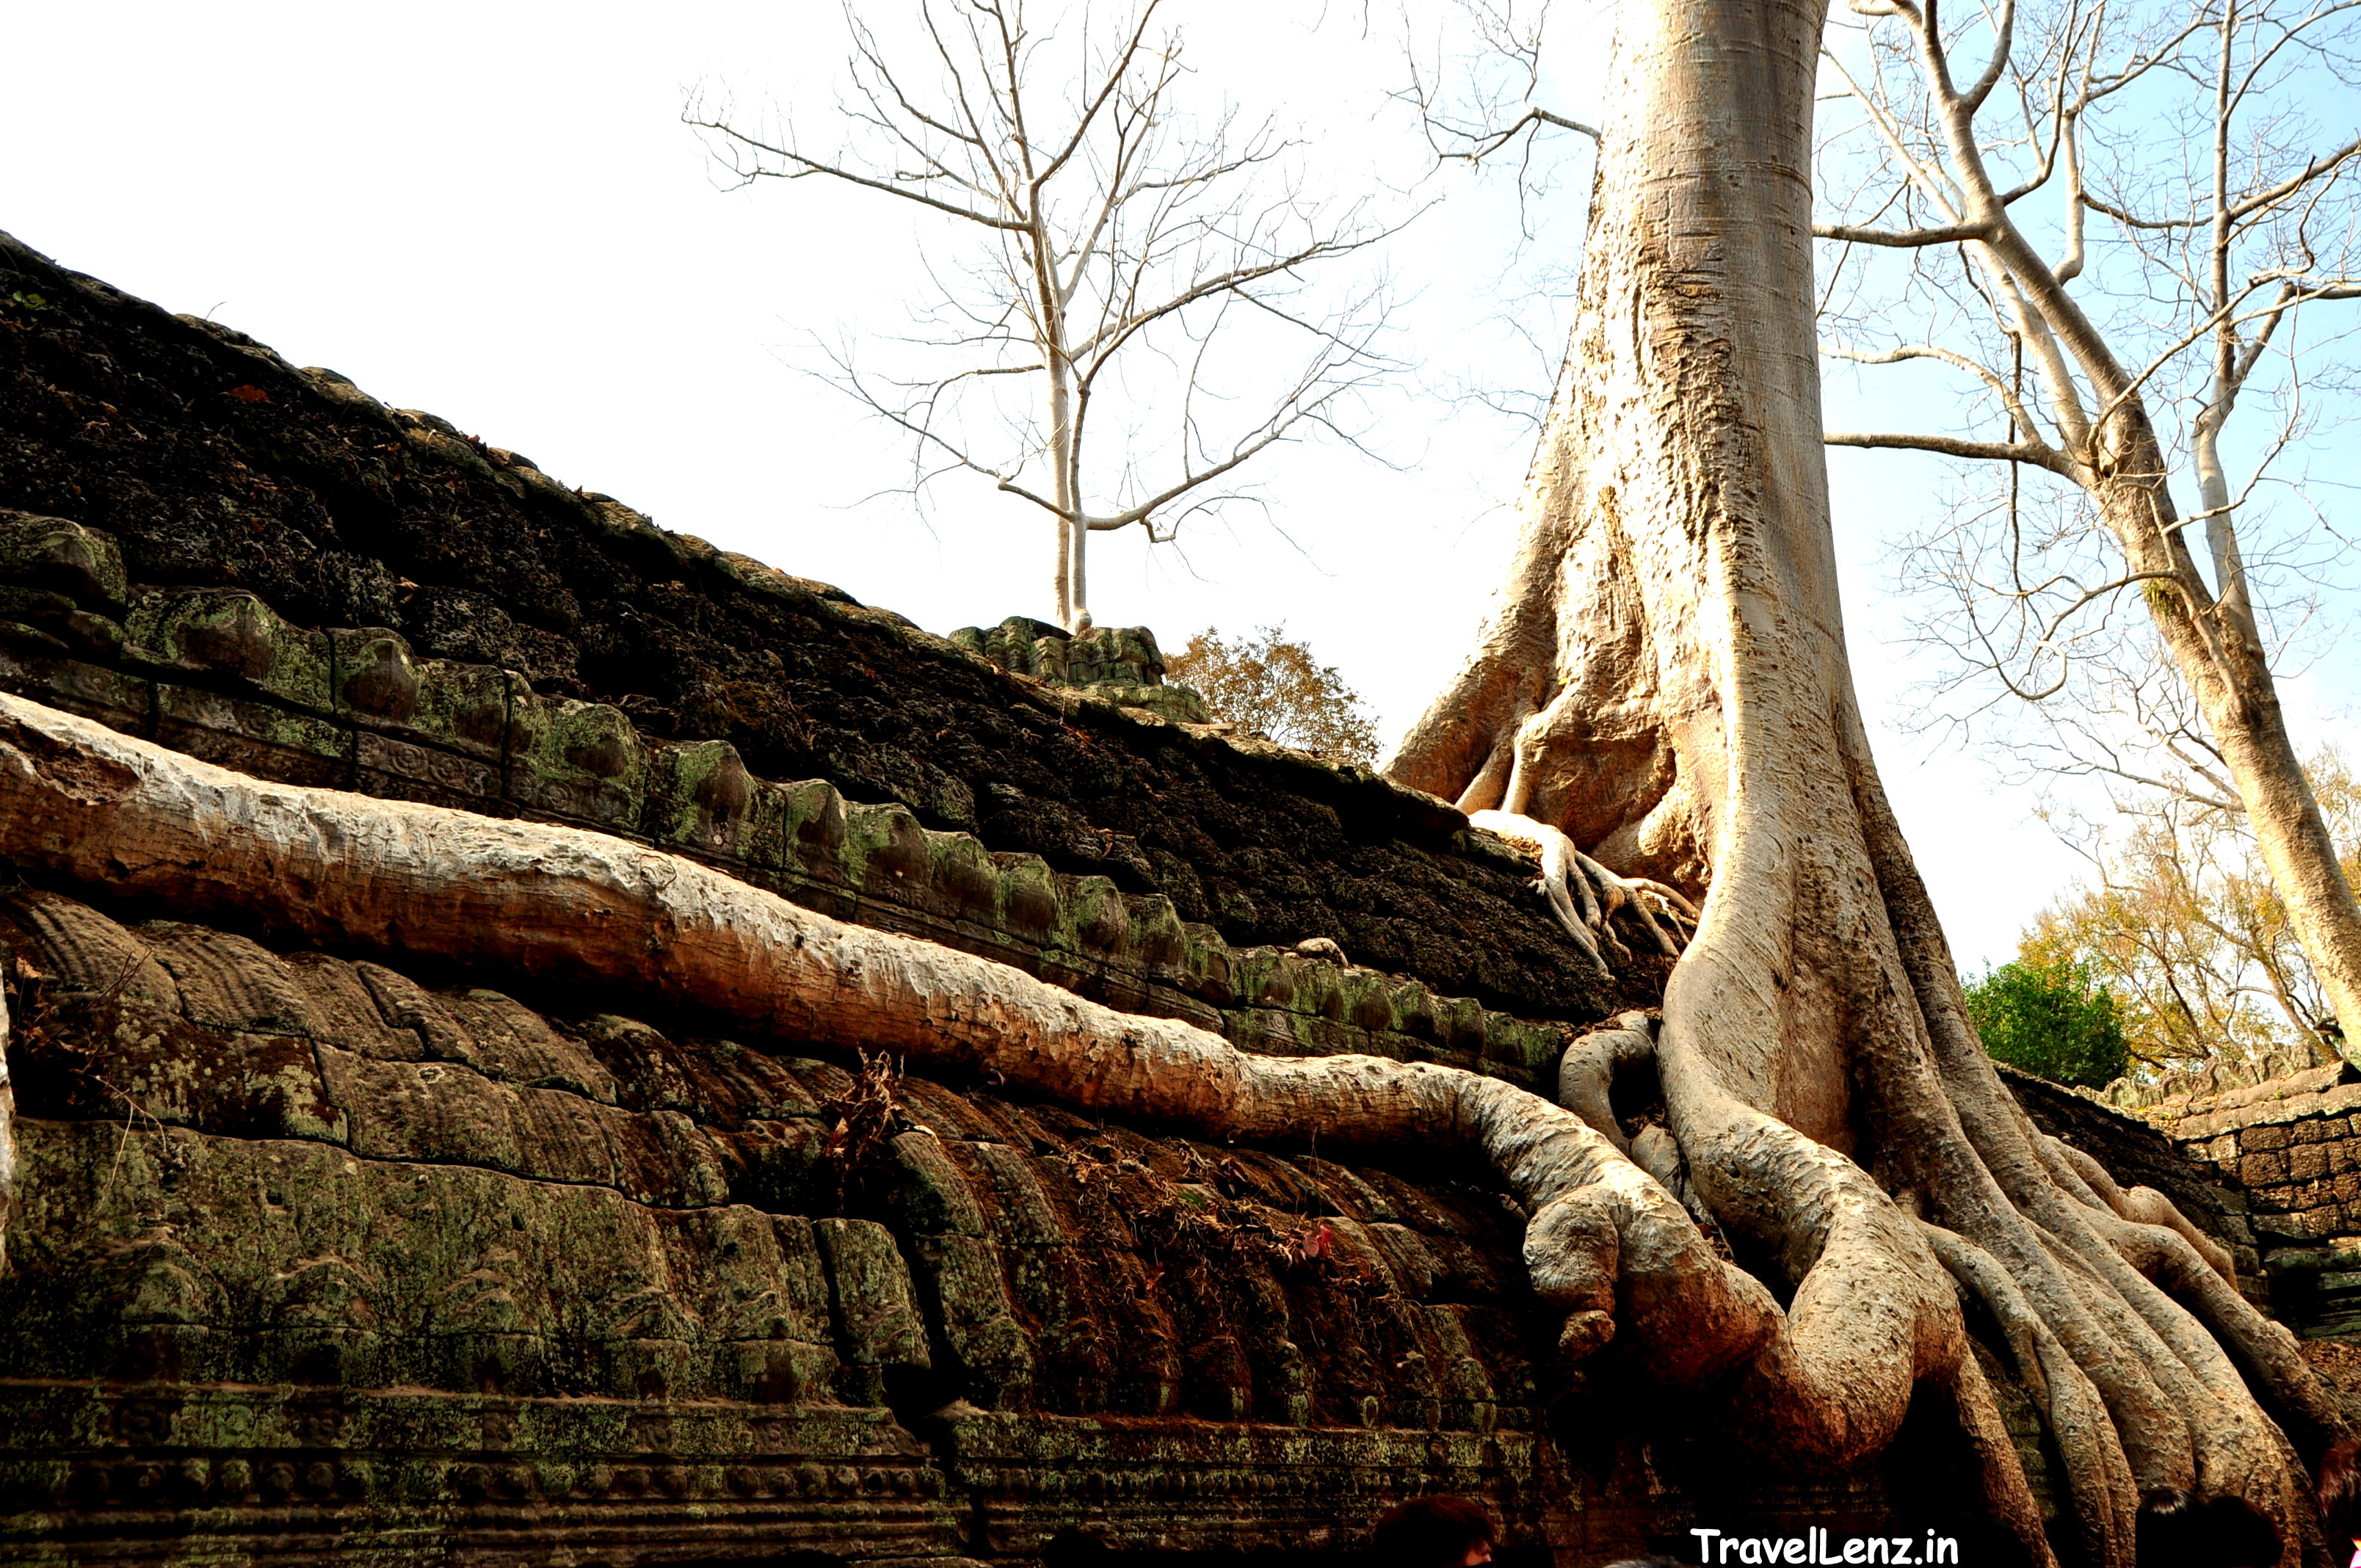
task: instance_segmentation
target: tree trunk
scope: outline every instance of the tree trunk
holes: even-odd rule
[[[2000,198],[1985,181],[1975,193],[1974,216],[1993,228],[1984,244],[1993,276],[2024,291],[2016,317],[2062,407],[2077,403],[2062,355],[2082,367],[2101,412],[2092,430],[2079,429],[2081,415],[2063,429],[2081,479],[2134,575],[2141,576],[2152,620],[2181,677],[2188,682],[2238,794],[2291,926],[2336,1015],[2341,1043],[2361,1028],[2361,910],[2289,734],[2254,615],[2218,448],[2218,433],[2237,395],[2222,356],[2211,406],[2200,414],[2196,456],[2217,583],[2210,593],[2197,569],[2165,480],[2168,467],[2139,385],[2119,362],[2103,336],[2011,221]],[[1946,120],[1959,166],[1982,168],[1964,120]],[[2215,299],[2229,299],[2226,275],[2216,270]]]
[[[1091,392],[1087,382],[1074,390],[1069,432],[1061,456],[1067,469],[1066,494],[1071,497],[1069,598],[1069,615],[1065,623],[1069,630],[1079,631],[1090,627],[1087,578],[1090,526],[1084,512],[1084,491],[1082,484],[1082,452]]]
[[[1058,624],[1071,631],[1082,608],[1082,553],[1086,539],[1082,528],[1078,455],[1079,425],[1073,384],[1073,365],[1067,335],[1066,298],[1059,275],[1056,246],[1044,212],[1039,181],[1031,181],[1024,246],[1033,271],[1035,343],[1047,375],[1049,420],[1048,455],[1051,468],[1057,533],[1054,598]]]
[[[2242,803],[2277,894],[2339,1025],[2334,1046],[2321,1038],[2319,1020],[2297,1020],[2312,1036],[2316,1061],[2330,1061],[2361,1047],[2361,908],[2290,735],[2257,624],[2228,508],[2231,499],[2211,434],[2200,437],[2200,488],[2217,582],[2207,595],[2161,476],[2164,457],[2136,400],[2118,417],[2117,458],[2096,484],[2100,512],[2135,573],[2157,575],[2146,596],[2152,620],[2180,674],[2187,681]]]
[[[1066,519],[1059,518],[1053,522],[1056,530],[1055,564],[1053,576],[1053,597],[1058,625],[1071,628],[1070,560],[1071,543],[1071,529]]]
[[[1060,351],[1061,345],[1053,338],[1041,345],[1050,364],[1050,456],[1053,468],[1053,498],[1058,508],[1055,594],[1057,622],[1069,630],[1073,630],[1080,603],[1078,589],[1082,569],[1082,554],[1086,536],[1077,526],[1080,510],[1071,459],[1072,413],[1066,363]]]
[[[1702,923],[1669,981],[1655,1055],[1671,1122],[1699,1202],[1791,1299],[1788,1344],[1873,1344],[1857,1384],[1782,1386],[1799,1450],[1872,1450],[1893,1433],[1914,1379],[1967,1366],[1953,1278],[2005,1328],[2065,1464],[2082,1546],[2094,1562],[2127,1564],[2136,1489],[2168,1483],[2243,1495],[2290,1523],[2302,1497],[2279,1429],[2248,1392],[2233,1354],[2314,1452],[2342,1423],[2282,1330],[2260,1318],[2145,1195],[2112,1195],[2025,1119],[1966,1025],[1953,962],[1882,791],[1849,679],[1825,485],[1811,288],[1809,128],[1822,5],[1805,0],[1635,0],[1622,8],[1576,328],[1526,493],[1523,531],[1498,609],[1471,659],[1387,764],[1393,777],[1477,809],[1500,806],[1559,828],[1611,869],[1706,893]],[[2026,1506],[2013,1452],[1993,1454],[1992,1506],[2006,1519]],[[1978,1380],[1949,1373],[1971,1435],[1989,1419]],[[1923,1310],[1911,1340],[1892,1335],[1901,1302]]]

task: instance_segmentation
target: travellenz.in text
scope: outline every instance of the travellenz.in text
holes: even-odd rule
[[[1781,1537],[1741,1537],[1713,1529],[1693,1528],[1687,1532],[1699,1539],[1700,1563],[1711,1568],[1735,1562],[1744,1564],[1891,1564],[1894,1568],[1933,1568],[1960,1562],[1958,1539],[1926,1532],[1923,1541],[1910,1536],[1850,1536],[1839,1546],[1825,1530],[1814,1525],[1804,1535]]]

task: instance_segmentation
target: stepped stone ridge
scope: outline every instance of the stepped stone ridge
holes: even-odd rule
[[[672,1007],[626,972],[597,992],[555,993],[489,966],[339,950],[13,873],[0,877],[0,938],[18,1173],[0,1287],[0,1562],[369,1563],[373,1568],[749,1561],[1029,1568],[1073,1552],[1345,1554],[1390,1500],[1437,1489],[1482,1497],[1516,1552],[1571,1565],[1686,1545],[1686,1526],[1871,1532],[1894,1517],[1973,1537],[1971,1458],[1916,1424],[1873,1466],[1813,1483],[1773,1479],[1603,1358],[1568,1374],[1520,1253],[1527,1218],[1489,1172],[1428,1147],[1376,1155],[1219,1145],[792,1038],[751,1037]],[[1549,1091],[1570,1037],[1660,995],[1665,963],[1643,956],[1598,983],[1534,886],[1535,859],[1436,799],[1209,722],[1143,627],[1065,630],[1019,617],[940,639],[849,595],[680,533],[422,411],[388,410],[335,372],[298,369],[233,329],[159,311],[0,236],[0,689],[259,778],[592,830],[680,856],[830,916],[985,957],[1124,1012],[1188,1020],[1256,1053],[1433,1060]],[[2120,1113],[2059,1093],[2061,1133],[2179,1200],[2259,1284],[2269,1224]],[[2044,1475],[2039,1423],[2020,1399],[2011,1434]],[[859,1113],[881,1117],[874,1140],[839,1138]]]
[[[994,854],[1035,854],[1052,871],[1170,899],[1177,914],[1246,948],[1329,936],[1362,962],[1530,1018],[1587,1022],[1653,992],[1659,976],[1633,975],[1631,996],[1598,995],[1532,883],[1532,861],[1442,803],[1357,769],[1108,701],[1096,688],[1039,685],[840,591],[657,526],[606,495],[575,489],[429,415],[386,410],[337,374],[298,370],[230,328],[166,314],[0,237],[0,510],[70,523],[114,544],[122,579],[101,584],[43,553],[93,546],[40,543],[59,522],[16,523],[4,620],[27,629],[10,644],[44,666],[16,690],[103,690],[93,704],[148,708],[154,739],[214,733],[268,740],[291,768],[307,746],[315,781],[455,804],[493,796],[506,812],[567,805],[617,828],[647,804],[646,743],[726,746],[752,778],[825,781],[851,803],[902,805],[925,828],[971,833]],[[435,742],[414,750],[381,742],[403,727]]]
[[[0,685],[258,776],[583,826],[657,844],[837,916],[911,933],[996,959],[1126,1010],[1188,1019],[1247,1047],[1280,1054],[1356,1052],[1465,1065],[1534,1087],[1563,1048],[1563,1029],[1438,994],[1420,981],[1347,965],[1344,973],[1279,948],[1232,948],[1212,927],[1180,920],[1169,896],[1125,893],[1108,878],[1056,872],[1038,855],[992,852],[972,835],[925,828],[906,806],[849,802],[824,779],[782,785],[752,777],[728,742],[678,743],[644,737],[620,708],[540,696],[497,668],[421,659],[399,633],[294,629],[244,590],[203,588],[140,594],[118,625],[87,609],[27,611],[62,630],[66,612],[108,633],[85,646],[111,656],[112,667],[74,661],[71,649],[27,622],[0,626]],[[0,581],[55,581],[62,560],[105,586],[84,596],[107,610],[122,604],[120,557],[111,538],[62,521],[0,511]]]
[[[1087,626],[1072,633],[1052,623],[1014,615],[990,630],[964,627],[950,633],[951,642],[984,657],[999,668],[1058,685],[1088,688],[1122,707],[1146,710],[1178,723],[1209,724],[1213,718],[1200,696],[1191,689],[1164,684],[1165,662],[1151,630],[1146,627],[1111,628]]]
[[[1528,1529],[1555,1487],[1524,1332],[1520,1215],[1467,1180],[1148,1136],[974,1089],[903,1081],[898,1133],[850,1171],[827,1157],[828,1108],[854,1089],[842,1065],[605,1014],[556,1019],[483,987],[434,987],[379,965],[269,950],[238,935],[173,921],[126,926],[71,898],[26,889],[0,900],[0,961],[17,976],[23,1204],[0,1308],[0,1552],[34,1538],[137,1547],[158,1503],[203,1511],[214,1551],[316,1561],[264,1541],[289,1507],[343,1516],[348,1549],[396,1545],[411,1521],[440,1517],[476,1535],[529,1529],[546,1548],[687,1539],[700,1512],[732,1510],[714,1541],[885,1556],[943,1555],[981,1520],[994,1554],[1031,1555],[1090,1498],[1089,1512],[1177,1544],[1279,1530],[1318,1532],[1433,1481],[1530,1498]]]
[[[2245,1060],[2222,1059],[2169,1069],[2144,1082],[2120,1077],[2096,1092],[2098,1098],[2116,1106],[2135,1110],[2232,1094],[2265,1084],[2279,1085],[2284,1080],[2315,1070],[2318,1066],[2312,1053],[2298,1046],[2286,1046]]]

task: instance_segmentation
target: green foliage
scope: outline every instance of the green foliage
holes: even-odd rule
[[[1991,1057],[2055,1082],[2100,1088],[2126,1073],[2130,1062],[2121,1014],[2114,996],[2104,985],[2092,983],[2088,965],[2078,962],[2044,963],[2023,958],[1990,970],[1964,986],[1968,1014]]]
[[[1285,638],[1282,627],[1265,627],[1233,642],[1209,626],[1167,663],[1167,678],[1196,690],[1217,717],[1280,743],[1337,762],[1372,764],[1376,752],[1374,719],[1334,667],[1320,664],[1305,643]]]

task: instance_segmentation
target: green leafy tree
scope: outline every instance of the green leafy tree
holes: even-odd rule
[[[2107,987],[2093,983],[2087,965],[2073,962],[2044,963],[2022,957],[1964,984],[1969,1016],[1989,1054],[1998,1060],[2056,1082],[2099,1088],[2125,1074],[2130,1063],[2121,1014]]]
[[[1334,666],[1322,665],[1304,642],[1285,637],[1283,626],[1268,626],[1232,641],[1209,626],[1167,663],[1167,678],[1195,689],[1216,717],[1280,743],[1332,760],[1370,765],[1376,757],[1375,719]]]

